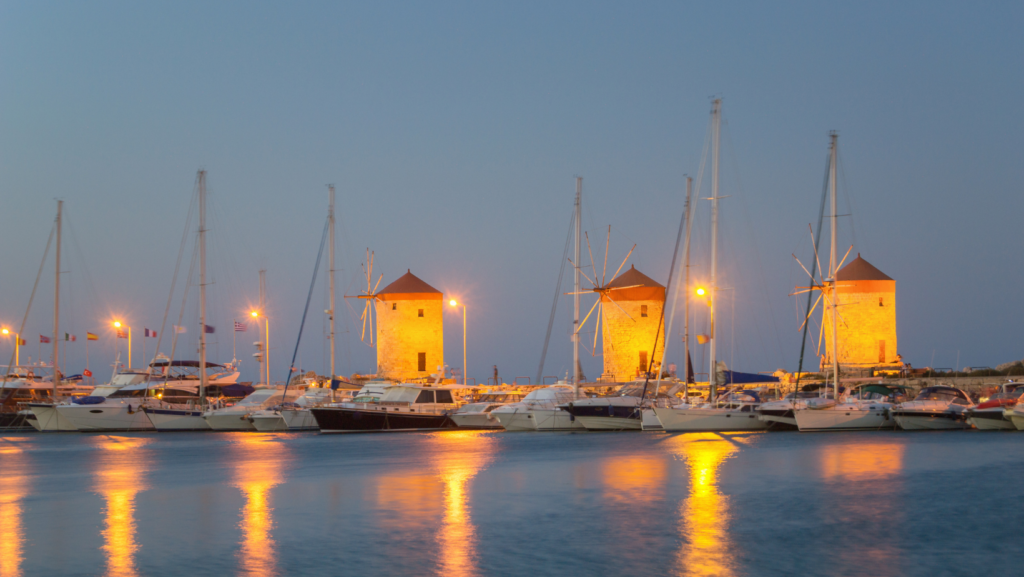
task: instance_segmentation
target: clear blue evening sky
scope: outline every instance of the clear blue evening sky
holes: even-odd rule
[[[118,314],[136,327],[135,351],[142,351],[141,328],[160,326],[197,168],[207,168],[210,200],[211,324],[217,327],[213,358],[231,358],[231,323],[256,297],[258,268],[267,268],[275,379],[280,379],[290,358],[326,212],[326,182],[338,185],[339,294],[358,294],[364,249],[375,250],[385,285],[410,268],[422,279],[469,304],[469,374],[483,380],[496,363],[504,376],[535,375],[571,213],[575,174],[584,176],[584,223],[603,251],[604,228],[612,224],[611,262],[638,245],[629,262],[664,283],[681,210],[684,175],[697,173],[713,95],[724,98],[722,192],[723,276],[722,359],[742,370],[796,369],[800,324],[791,288],[806,281],[790,253],[809,258],[808,224],[816,217],[830,129],[839,130],[843,169],[840,240],[898,281],[899,351],[916,366],[991,365],[1023,357],[1020,253],[1024,171],[1021,155],[1024,3],[696,2],[179,2],[163,4],[126,2],[4,2],[0,11],[0,321],[10,327],[21,322],[59,197],[67,202],[63,326],[79,336],[68,357],[68,372],[83,368],[85,330],[103,335],[90,352],[93,369],[112,362],[109,318]],[[374,370],[374,350],[359,342],[357,302],[340,303],[339,373]],[[301,367],[321,371],[326,365],[323,279],[321,275],[300,354]],[[52,333],[52,264],[48,264],[26,327],[25,356],[38,356],[38,335]],[[563,375],[571,366],[569,297],[562,297],[545,375]],[[702,201],[694,241],[695,276],[705,275],[709,204]],[[445,327],[446,361],[461,365],[461,322],[451,313]],[[247,378],[255,376],[250,332],[239,347]],[[586,355],[584,369],[590,378],[600,373],[600,358]],[[184,313],[195,327],[195,297]],[[0,341],[4,364],[13,341]],[[182,348],[194,352],[195,330]],[[678,361],[678,329],[671,351]]]

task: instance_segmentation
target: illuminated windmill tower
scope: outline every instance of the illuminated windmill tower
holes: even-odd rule
[[[597,308],[597,330],[595,330],[594,347],[595,353],[598,332],[602,337],[603,373],[599,380],[605,382],[623,382],[632,380],[650,368],[655,373],[660,369],[661,352],[664,347],[664,336],[661,316],[665,301],[665,287],[632,267],[623,274],[618,274],[635,248],[631,249],[610,281],[606,282],[607,254],[610,241],[610,227],[602,275],[589,280],[594,286],[583,293],[595,293],[600,297],[580,324],[581,329]],[[596,271],[592,258],[592,270]],[[589,237],[587,241],[589,253]]]
[[[839,270],[836,275],[835,289],[837,296],[839,318],[837,323],[838,359],[841,368],[867,369],[884,365],[895,365],[897,352],[895,281],[865,260],[858,254],[857,258]],[[826,349],[822,367],[830,365],[833,353],[831,338],[826,338]],[[824,335],[831,335],[831,318],[827,313],[824,317],[823,330]]]
[[[370,324],[370,344],[373,345],[373,334],[377,335],[377,377],[401,382],[428,377],[443,365],[443,342],[442,293],[409,272],[377,292],[382,275],[374,285],[372,281],[373,253],[368,253],[365,267],[367,286],[366,292],[356,298],[367,299],[362,318],[363,326],[361,339],[365,341],[367,336],[366,325]],[[374,316],[376,316],[376,331],[374,331]]]

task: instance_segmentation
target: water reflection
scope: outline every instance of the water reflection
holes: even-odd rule
[[[273,538],[273,511],[270,494],[273,487],[283,482],[285,471],[290,459],[284,445],[273,436],[249,433],[230,434],[232,443],[229,458],[234,465],[233,484],[243,492],[246,502],[240,513],[239,527],[241,532],[240,549],[238,553],[239,565],[239,574],[267,576],[278,574],[276,544]]]
[[[825,445],[819,452],[822,476],[831,495],[831,504],[826,513],[832,521],[845,528],[844,534],[857,534],[857,538],[844,541],[843,546],[837,548],[838,561],[845,567],[869,567],[874,575],[896,575],[904,573],[899,547],[899,525],[902,519],[902,510],[898,501],[901,490],[905,446],[901,444],[872,442],[846,445]]]
[[[476,529],[472,521],[469,500],[470,481],[489,464],[493,456],[495,437],[483,431],[453,431],[424,436],[424,446],[419,447],[423,466],[383,476],[376,480],[376,497],[380,525],[387,530],[391,538],[404,544],[404,549],[416,557],[409,562],[420,563],[432,557],[436,559],[435,573],[448,577],[467,577],[479,574],[476,555],[477,541]],[[433,535],[433,543],[422,540],[425,536]]]
[[[612,503],[619,502],[632,506],[650,502],[661,496],[667,477],[667,466],[664,459],[651,456],[614,456],[604,460],[602,464],[602,474],[605,490],[603,495],[605,502]]]
[[[140,437],[97,437],[96,441],[101,452],[95,474],[95,488],[105,499],[103,536],[104,544],[102,548],[106,555],[107,567],[106,575],[110,577],[135,577],[138,573],[135,556],[140,547],[136,541],[135,500],[137,493],[145,489],[146,463],[150,458],[145,447],[152,439]]]
[[[686,459],[690,475],[690,491],[680,508],[682,532],[684,543],[678,557],[680,575],[705,575],[726,576],[734,574],[732,544],[728,533],[729,517],[729,506],[728,497],[721,494],[718,487],[719,469],[723,462],[738,451],[737,439],[712,433],[683,434],[672,439],[677,453]]]
[[[30,492],[31,463],[26,450],[32,446],[22,442],[24,438],[0,438],[0,515],[0,577],[20,577],[22,573],[24,534],[22,523],[24,512],[23,501]]]

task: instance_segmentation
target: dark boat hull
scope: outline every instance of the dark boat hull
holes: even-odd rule
[[[390,412],[379,410],[367,410],[332,408],[315,408],[311,411],[322,433],[377,432],[424,431],[452,429],[457,428],[456,423],[446,414],[408,413]]]
[[[25,415],[18,414],[16,411],[11,413],[0,413],[0,430],[35,430]]]

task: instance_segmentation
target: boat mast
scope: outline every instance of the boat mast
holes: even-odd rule
[[[670,272],[670,276],[674,276],[677,280],[669,279],[670,287],[675,287],[675,295],[666,294],[666,298],[671,300],[672,304],[668,322],[665,343],[663,350],[654,393],[655,401],[660,390],[663,369],[668,349],[667,345],[671,338],[673,321],[680,292],[686,296],[688,276],[685,276],[686,281],[681,287],[678,281],[679,277],[685,277],[684,269],[688,268],[689,231],[690,200],[692,179],[687,175],[687,184],[683,220],[687,227],[687,234],[684,246],[684,266],[677,272]],[[684,364],[688,350],[687,346],[684,355]],[[673,268],[675,264],[676,253],[673,257]],[[688,312],[688,306],[684,306],[684,311]],[[677,238],[677,251],[678,249],[678,236]],[[683,342],[686,343],[686,337]]]
[[[206,384],[207,377],[206,372],[206,297],[205,289],[206,285],[206,248],[205,244],[206,222],[206,205],[205,170],[199,170],[199,228],[198,233],[200,248],[200,358],[199,366],[200,384],[200,406],[205,406]]]
[[[261,363],[261,379],[263,379],[263,383],[269,386],[270,382],[269,377],[269,324],[266,313],[266,288],[265,277],[266,269],[259,270],[259,310],[263,317],[266,328],[266,333],[263,339],[263,355]]]
[[[709,289],[710,357],[709,382],[709,401],[713,402],[717,394],[717,368],[716,349],[717,337],[715,330],[714,308],[717,289],[717,258],[719,166],[720,130],[720,112],[721,100],[716,98],[713,102],[712,115],[712,193],[711,200],[712,204],[710,284]]]
[[[335,205],[335,188],[333,184],[329,186],[329,266],[330,318],[330,361],[331,379],[332,385],[336,374],[335,365],[335,215],[334,211]],[[332,401],[334,396],[334,390],[332,387]]]
[[[839,368],[837,342],[837,318],[838,300],[836,280],[838,262],[837,257],[837,144],[838,134],[834,131],[829,134],[831,139],[830,150],[830,170],[831,224],[830,270],[832,306],[831,316],[832,332],[832,355],[834,395],[835,402],[839,403]]]
[[[579,352],[579,343],[580,291],[580,271],[579,267],[581,247],[581,207],[582,177],[576,177],[575,218],[574,285],[573,356],[574,360],[573,377],[573,397],[578,398],[580,377]]]
[[[57,214],[56,219],[56,242],[55,275],[54,314],[53,343],[53,373],[52,380],[53,388],[51,401],[56,405],[57,399],[57,393],[61,378],[60,371],[58,367],[59,355],[59,306],[60,284],[61,248],[62,210],[63,200],[58,200]],[[15,338],[21,338],[19,333]]]
[[[687,216],[687,229],[684,247],[684,282],[682,286],[684,297],[684,360],[684,401],[688,402],[688,392],[690,363],[689,342],[689,323],[690,317],[689,308],[690,292],[689,294],[690,243],[692,227],[693,211],[691,203],[692,189],[692,178],[687,176],[687,193],[685,205],[685,209]]]

